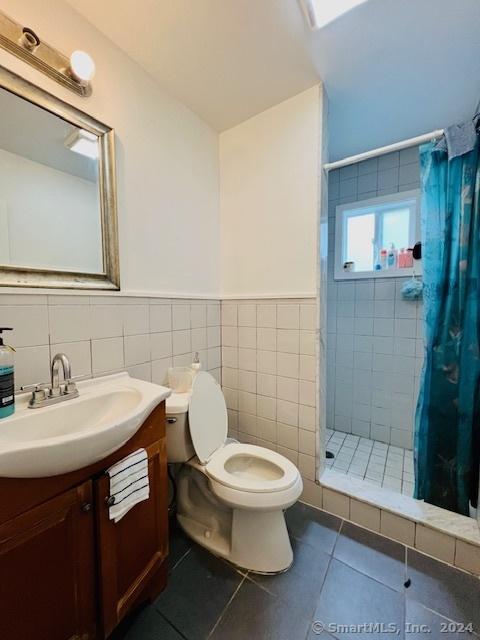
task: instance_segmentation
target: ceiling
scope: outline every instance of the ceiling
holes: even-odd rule
[[[330,102],[329,124],[330,156],[332,160],[436,129],[469,118],[480,96],[480,1],[471,0],[369,0],[317,31],[309,31],[297,0],[114,0],[66,0],[71,5],[133,58],[166,89],[219,131],[229,128],[315,84],[321,77],[325,84]]]

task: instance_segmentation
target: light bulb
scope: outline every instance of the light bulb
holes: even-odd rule
[[[75,79],[83,83],[88,83],[93,77],[95,73],[95,64],[90,55],[83,51],[77,50],[70,55],[70,70]]]

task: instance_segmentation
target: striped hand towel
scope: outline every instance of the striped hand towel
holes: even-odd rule
[[[148,458],[146,450],[142,448],[136,451],[112,466],[107,471],[110,481],[109,518],[117,522],[136,504],[149,498]]]

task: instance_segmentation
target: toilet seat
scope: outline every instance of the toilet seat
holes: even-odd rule
[[[240,443],[231,443],[216,451],[210,459],[205,468],[206,474],[215,481],[226,487],[240,491],[255,493],[272,493],[284,491],[291,487],[298,481],[299,473],[297,468],[285,457],[271,450],[258,446]]]

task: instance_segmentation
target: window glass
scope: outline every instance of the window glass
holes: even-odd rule
[[[384,212],[381,218],[381,237],[379,238],[380,248],[389,248],[393,244],[398,249],[409,247],[410,228],[410,211],[407,207],[401,209],[396,209]]]
[[[375,213],[369,213],[361,215],[351,215],[347,217],[346,233],[347,237],[346,248],[346,259],[343,261],[349,261],[353,262],[357,271],[364,271],[373,270],[374,264],[374,247],[375,225]]]

